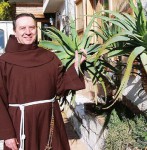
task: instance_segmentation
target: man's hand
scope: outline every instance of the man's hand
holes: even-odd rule
[[[81,49],[80,52],[82,52],[82,56],[80,62],[81,65],[86,59],[87,57],[87,51],[85,49]],[[76,70],[78,69],[79,61],[78,55],[78,51],[75,51],[75,61],[74,65]]]
[[[9,139],[5,140],[5,145],[12,150],[18,150],[18,146],[17,148],[18,143],[16,138],[11,138],[13,139]]]

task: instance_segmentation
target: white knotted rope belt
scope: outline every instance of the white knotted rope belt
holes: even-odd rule
[[[25,117],[24,112],[26,106],[36,105],[37,104],[41,104],[53,102],[55,101],[55,96],[54,98],[47,100],[43,100],[31,102],[22,104],[9,104],[9,106],[14,107],[19,107],[21,112],[20,127],[20,146],[19,150],[24,150],[24,146],[25,136],[24,118]]]

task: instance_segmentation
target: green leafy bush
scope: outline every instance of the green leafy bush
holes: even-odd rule
[[[11,20],[12,19],[11,14],[12,9],[10,4],[8,3],[10,2],[0,2],[0,19],[1,21],[6,20]]]
[[[133,138],[137,141],[136,142],[134,146],[139,148],[142,149],[146,147],[147,145],[147,132],[146,119],[144,117],[140,116],[141,117],[136,117],[134,122],[131,123],[134,124],[134,128],[132,128],[132,134]]]
[[[105,150],[124,150],[128,148],[129,148],[132,150],[135,148],[139,149],[137,150],[142,150],[146,147],[147,143],[147,133],[146,118],[142,116],[135,116],[131,118],[126,117],[126,113],[121,113],[121,115],[114,109],[111,114],[110,120],[108,124],[108,131],[109,131],[108,135],[106,139]]]

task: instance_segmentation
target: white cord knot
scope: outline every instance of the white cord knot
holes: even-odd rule
[[[23,141],[26,137],[24,133],[22,136],[21,134],[21,138]]]
[[[25,106],[21,105],[19,106],[21,111],[24,111],[24,107]]]

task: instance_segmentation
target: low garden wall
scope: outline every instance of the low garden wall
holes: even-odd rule
[[[81,95],[80,91],[79,94],[77,91],[75,102],[75,107],[74,109],[71,105],[69,108],[69,105],[65,106],[64,110],[68,118],[71,122],[73,126],[75,131],[76,131],[80,138],[82,138],[84,142],[87,146],[87,150],[101,150],[103,149],[105,138],[107,133],[106,129],[103,133],[101,131],[103,130],[102,129],[104,121],[104,117],[102,116],[95,116],[94,114],[90,114],[90,113],[85,111],[84,107],[84,103],[91,103],[91,101],[87,98],[82,95]],[[69,97],[68,97],[69,99],[71,98]],[[101,136],[101,133],[103,134]]]

